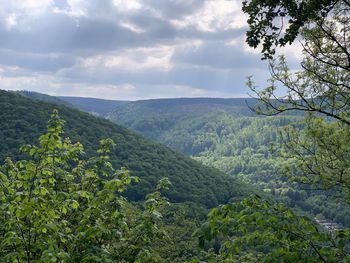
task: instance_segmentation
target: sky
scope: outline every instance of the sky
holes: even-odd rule
[[[0,0],[0,89],[11,90],[29,90],[52,95],[91,97],[108,99],[129,100],[177,97],[247,97],[249,91],[245,85],[246,78],[252,75],[258,86],[263,87],[269,76],[267,63],[260,60],[259,50],[250,49],[245,43],[246,17],[241,11],[241,1],[236,0],[8,0]],[[299,48],[295,45],[285,49],[284,53],[292,65],[296,65],[300,58]]]

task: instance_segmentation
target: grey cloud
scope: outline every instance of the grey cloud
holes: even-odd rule
[[[75,63],[75,59],[70,56],[66,56],[65,54],[46,54],[24,53],[20,53],[9,50],[0,49],[0,63],[4,65],[11,66],[17,66],[22,68],[31,70],[35,71],[50,72],[54,72],[63,68],[70,67]]]
[[[132,72],[130,71],[122,71],[114,69],[109,69],[97,67],[93,69],[79,68],[67,69],[61,72],[63,78],[69,81],[73,81],[98,84],[119,85],[129,83],[135,86],[168,85],[177,85],[195,87],[200,88],[207,91],[212,90],[235,93],[236,92],[242,93],[247,91],[245,85],[246,77],[251,74],[255,75],[257,81],[261,83],[268,77],[267,71],[260,69],[252,69],[247,72],[247,70],[242,68],[238,68],[227,70],[220,70],[201,67],[181,66],[179,65],[168,71],[153,69]]]
[[[208,41],[196,48],[192,47],[182,47],[177,49],[172,57],[172,61],[176,63],[182,63],[190,65],[194,65],[207,66],[214,68],[230,69],[235,68],[266,68],[266,64],[260,61],[260,56],[249,53],[244,51],[241,44],[237,45],[227,45],[227,42],[221,41]]]
[[[184,29],[178,29],[167,20],[167,17],[161,18],[153,16],[147,9],[136,13],[124,13],[122,16],[111,3],[110,1],[98,1],[99,5],[95,4],[88,7],[92,15],[87,17],[74,18],[63,13],[50,13],[32,19],[29,17],[19,18],[19,25],[9,31],[5,28],[0,28],[0,48],[16,50],[23,52],[41,53],[50,52],[65,52],[69,54],[82,54],[85,52],[103,52],[107,50],[117,50],[121,48],[125,48],[145,46],[151,46],[163,43],[170,43],[183,38],[188,39],[227,39],[242,34],[242,30],[233,30],[213,32],[204,32],[192,27]],[[144,33],[137,33],[120,25],[120,23],[127,21],[134,24],[147,31]],[[183,13],[190,12],[183,7],[175,8],[170,8],[175,6],[174,2],[169,2],[170,7],[163,3],[161,6],[164,10],[178,10],[174,13]]]
[[[169,1],[149,0],[143,0],[143,4],[144,3],[153,8],[159,11],[162,15],[164,17],[168,19],[170,18],[175,19],[180,19],[187,15],[194,13],[195,11],[199,9],[204,5],[205,1],[201,0],[173,0]]]
[[[126,83],[133,85],[136,89],[134,91],[138,96],[146,98],[149,97],[157,97],[156,93],[152,94],[156,89],[158,92],[158,97],[163,96],[166,94],[175,94],[176,91],[170,92],[166,90],[162,92],[159,87],[163,87],[164,89],[175,86],[183,86],[201,89],[208,94],[213,93],[218,93],[235,94],[247,94],[248,90],[245,86],[246,76],[246,72],[241,70],[221,71],[213,71],[202,69],[181,69],[179,68],[165,74],[163,72],[151,71],[136,73],[129,73],[125,74],[116,72],[98,72],[103,74],[100,79],[97,73],[92,78],[92,75],[81,72],[76,72],[69,77],[65,78],[66,84],[65,86],[69,87],[71,83],[80,83],[83,90],[85,85],[96,85],[96,87],[103,85],[122,85]],[[266,71],[264,72],[254,70],[250,72],[255,75],[255,80],[262,84],[266,77]],[[179,92],[178,96],[190,96],[183,93]]]
[[[240,36],[245,33],[245,28],[223,30],[211,32],[212,31],[202,31],[195,27],[190,25],[186,27],[181,29],[177,28],[165,18],[161,17],[155,17],[150,13],[146,12],[142,13],[131,14],[125,19],[129,22],[136,25],[141,28],[145,30],[148,38],[152,39],[150,43],[162,41],[173,41],[177,39],[191,39],[214,40],[226,40],[234,38]]]
[[[28,25],[33,29],[24,31],[20,28],[16,28],[10,31],[0,30],[0,39],[1,37],[0,47],[10,49],[21,51],[42,53],[49,52],[67,52],[68,54],[82,50],[106,50],[118,49],[118,47],[123,47],[142,42],[142,37],[120,26],[116,23],[100,20],[91,20],[86,18],[82,18],[77,22],[74,18],[61,14],[50,14],[39,18]]]

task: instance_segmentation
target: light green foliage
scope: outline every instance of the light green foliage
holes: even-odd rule
[[[120,195],[133,180],[138,181],[137,177],[132,177],[124,167],[116,171],[109,161],[109,152],[114,145],[111,139],[101,140],[97,156],[86,160],[81,159],[83,153],[83,146],[79,143],[72,144],[69,139],[62,139],[63,123],[55,109],[47,126],[47,133],[39,137],[39,146],[27,145],[20,148],[31,157],[27,160],[21,160],[14,162],[8,158],[0,173],[0,207],[2,212],[0,218],[0,257],[2,262],[109,262],[122,261],[130,257],[132,262],[141,262],[152,249],[147,247],[158,237],[161,230],[157,229],[161,215],[158,209],[166,203],[159,191],[166,186],[168,181],[164,178],[159,184],[155,192],[148,195],[145,209],[139,216],[135,216],[138,226],[134,229],[130,227],[130,223],[127,219],[127,213],[136,213],[137,209],[132,206]],[[132,255],[121,255],[118,250],[123,245],[127,252],[138,251]],[[151,254],[150,258],[157,258],[156,254]]]
[[[305,127],[301,130],[292,126],[285,130],[283,135],[286,141],[284,155],[291,160],[290,165],[284,167],[283,173],[290,176],[294,180],[317,189],[327,189],[334,190],[329,192],[338,197],[338,198],[350,200],[350,143],[350,130],[347,125],[341,122],[327,122],[321,118],[315,118],[315,116],[311,116],[305,119]]]
[[[350,231],[338,230],[334,235],[319,228],[307,217],[298,215],[292,210],[280,204],[272,204],[256,196],[253,196],[241,201],[221,206],[212,210],[208,217],[208,221],[197,234],[202,245],[206,242],[218,237],[221,245],[217,255],[218,259],[217,262],[243,262],[248,258],[253,262],[280,262],[279,259],[283,262],[348,262],[350,259],[349,253],[350,237]]]
[[[154,246],[154,242],[158,240],[163,240],[168,236],[164,228],[162,211],[169,205],[167,199],[161,195],[161,191],[167,189],[170,185],[168,178],[163,178],[158,183],[154,192],[147,195],[144,205],[144,209],[143,211],[132,209],[128,211],[132,213],[127,216],[128,226],[127,234],[128,238],[123,240],[123,242],[113,244],[115,253],[117,258],[125,260],[127,262],[164,262],[160,255],[158,255],[156,251],[158,249]]]

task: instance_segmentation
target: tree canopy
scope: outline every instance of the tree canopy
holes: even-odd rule
[[[244,0],[242,10],[249,16],[248,20],[249,30],[246,32],[248,45],[255,48],[262,44],[262,48],[261,52],[264,58],[272,58],[275,53],[277,47],[292,43],[297,37],[305,26],[311,23],[322,23],[327,16],[332,10],[337,3],[342,2],[349,6],[350,4],[348,1],[328,0],[272,0],[268,1],[264,0]]]

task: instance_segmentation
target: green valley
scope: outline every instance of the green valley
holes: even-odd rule
[[[291,114],[273,117],[259,116],[254,114],[247,105],[253,107],[257,101],[253,99],[194,99],[153,100],[132,102],[116,109],[108,115],[110,119],[142,134],[146,137],[155,140],[187,154],[206,165],[215,167],[252,185],[258,186],[261,190],[272,194],[290,207],[296,207],[319,217],[348,226],[350,225],[350,210],[346,208],[346,204],[337,201],[318,191],[314,191],[290,181],[288,177],[282,175],[281,169],[288,161],[280,156],[283,146],[283,140],[281,136],[285,127],[292,124],[302,126],[302,121],[304,117],[299,114]]]
[[[287,176],[283,176],[283,167],[288,165],[288,161],[281,157],[283,145],[282,133],[287,126],[292,124],[302,127],[304,116],[297,112],[268,117],[255,114],[252,110],[257,103],[256,99],[246,99],[242,98],[232,99],[208,98],[185,98],[183,99],[162,99],[144,100],[119,104],[109,113],[110,105],[113,101],[105,108],[100,104],[103,112],[107,112],[107,118],[132,130],[141,134],[147,138],[158,142],[187,155],[209,167],[214,167],[249,185],[259,188],[261,193],[263,192],[272,195],[287,206],[303,210],[319,220],[324,220],[346,226],[350,226],[350,212],[345,203],[336,200],[331,193],[323,193],[298,184],[290,180]],[[55,97],[28,92],[26,96],[41,100],[52,101],[65,105],[67,102]]]

